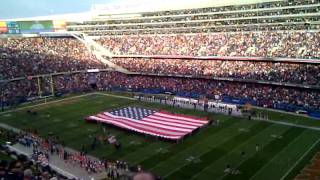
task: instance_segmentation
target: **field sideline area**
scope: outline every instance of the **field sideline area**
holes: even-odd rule
[[[183,180],[187,179],[200,180],[216,179],[223,180],[227,179],[248,180],[293,179],[315,153],[320,149],[320,131],[309,129],[253,120],[249,120],[193,110],[176,108],[159,104],[142,102],[123,96],[92,93],[87,95],[69,97],[64,99],[53,100],[41,105],[29,104],[12,111],[8,111],[0,114],[0,122],[21,129],[37,129],[43,137],[47,137],[49,132],[59,136],[66,146],[79,150],[84,145],[90,154],[97,157],[106,157],[113,160],[125,160],[131,165],[140,165],[145,169],[149,170],[167,179],[174,180]],[[122,148],[118,151],[110,145],[99,144],[95,150],[90,150],[89,146],[96,135],[104,134],[102,124],[86,123],[84,117],[104,111],[127,106],[140,106],[157,109],[161,109],[177,113],[209,118],[213,120],[220,120],[219,126],[209,126],[202,129],[192,136],[178,143],[165,142],[149,136],[138,135],[111,127],[107,127],[107,132],[114,134],[122,144]],[[295,123],[319,128],[319,121],[311,120],[307,118],[273,112],[268,112],[271,120]],[[224,173],[227,164],[240,171],[238,175],[233,175]],[[31,116],[26,113],[27,110],[38,111],[38,116]],[[259,150],[256,152],[256,144],[259,144]],[[240,154],[245,151],[245,155]]]

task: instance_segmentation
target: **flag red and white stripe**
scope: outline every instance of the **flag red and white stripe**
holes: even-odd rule
[[[127,129],[141,133],[155,136],[162,137],[168,139],[177,140],[183,137],[188,134],[192,133],[192,132],[197,129],[209,123],[205,118],[199,118],[188,116],[173,114],[166,112],[155,112],[142,118],[138,120],[121,115],[115,115],[109,112],[103,112],[96,115],[85,118],[89,121],[96,121],[114,125],[121,128]]]

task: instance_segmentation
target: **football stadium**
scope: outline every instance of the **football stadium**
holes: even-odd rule
[[[51,180],[64,179],[95,180],[106,179],[141,180],[320,180],[320,0],[314,0],[187,0],[183,1],[155,0],[138,0],[107,3],[91,2],[89,11],[58,14],[52,14],[53,10],[48,9],[44,16],[1,18],[0,23],[0,180]]]

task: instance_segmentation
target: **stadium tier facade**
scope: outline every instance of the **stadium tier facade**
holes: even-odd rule
[[[95,5],[90,13],[68,16],[45,17],[26,19],[13,19],[0,22],[1,40],[1,77],[1,102],[3,108],[40,97],[45,97],[74,92],[96,90],[127,91],[145,93],[168,93],[185,97],[199,98],[204,96],[217,101],[239,104],[250,104],[267,108],[274,108],[293,112],[301,110],[314,117],[319,117],[320,62],[319,31],[320,3],[314,0],[298,1],[271,1],[265,0],[257,2],[251,1],[236,2],[211,2],[207,1],[185,6],[185,8],[173,3],[171,7],[164,6],[152,7],[147,5],[135,4],[131,6],[111,6]]]
[[[222,1],[200,0],[189,1],[182,5],[176,1],[168,0],[144,2],[138,0],[130,4],[94,5],[90,12],[46,17],[12,19],[0,21],[0,109],[0,143],[6,142],[5,149],[0,145],[0,159],[3,151],[13,155],[22,152],[35,160],[42,175],[54,177],[57,173],[69,178],[96,179],[130,177],[136,172],[153,179],[153,174],[143,170],[149,170],[167,180],[196,179],[200,180],[217,179],[293,179],[319,179],[320,156],[318,151],[309,166],[303,167],[320,146],[319,134],[320,100],[320,0],[226,0]],[[14,163],[13,170],[23,171],[24,176],[33,176],[28,163]],[[0,171],[11,169],[0,160]],[[53,169],[48,174],[48,166]],[[10,145],[9,140],[17,143]]]

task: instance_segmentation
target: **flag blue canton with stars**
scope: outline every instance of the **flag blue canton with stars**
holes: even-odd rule
[[[156,111],[139,107],[129,107],[131,106],[119,109],[109,112],[110,113],[116,116],[119,116],[133,119],[138,120],[140,120],[155,113],[156,113]]]

